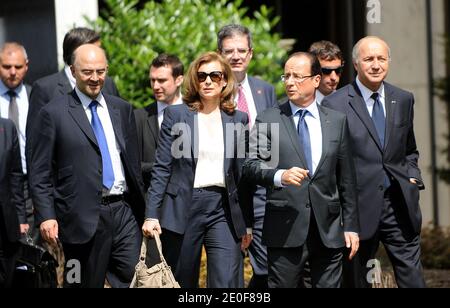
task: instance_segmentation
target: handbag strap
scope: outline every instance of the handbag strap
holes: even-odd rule
[[[149,238],[144,236],[143,239],[141,246],[140,259],[143,261],[147,260],[146,259]],[[159,255],[161,262],[165,263],[166,265],[166,261],[163,255],[162,250],[162,244],[159,235],[157,234],[154,238],[156,242]]]

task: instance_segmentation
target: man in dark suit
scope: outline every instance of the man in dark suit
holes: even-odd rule
[[[7,287],[11,287],[15,265],[19,248],[20,230],[18,218],[18,212],[24,211],[25,207],[25,202],[23,194],[23,179],[20,150],[19,142],[15,125],[11,120],[4,119],[0,118],[0,288]]]
[[[223,27],[218,33],[218,50],[230,64],[238,85],[238,92],[235,98],[238,110],[246,112],[249,118],[249,126],[252,127],[255,121],[256,116],[268,108],[277,107],[278,103],[276,97],[275,90],[273,86],[259,79],[247,75],[247,70],[253,55],[251,32],[246,27],[235,24],[230,24]],[[250,288],[267,288],[267,254],[266,247],[262,244],[261,239],[262,229],[264,217],[266,196],[266,191],[263,187],[259,186],[255,190],[253,200],[255,221],[252,232],[253,239],[248,250],[251,264],[253,269],[253,275],[248,286]]]
[[[141,165],[145,191],[147,191],[150,184],[152,167],[155,160],[155,154],[157,146],[159,132],[163,118],[165,108],[171,105],[182,104],[181,93],[181,87],[183,80],[184,67],[179,58],[173,55],[163,54],[159,54],[152,62],[150,67],[149,76],[150,82],[156,102],[155,102],[144,108],[135,110],[137,132],[141,161]]]
[[[81,279],[65,274],[65,287],[103,287],[106,274],[109,283],[114,287],[127,287],[131,281],[140,252],[141,234],[139,227],[143,220],[144,208],[144,200],[137,145],[135,121],[131,105],[119,98],[101,92],[107,70],[107,63],[104,51],[95,45],[87,44],[81,46],[75,51],[71,69],[76,81],[76,87],[71,93],[58,97],[42,108],[36,120],[37,139],[33,137],[31,162],[30,166],[32,195],[36,210],[36,220],[40,227],[41,235],[45,241],[54,243],[59,238],[63,246],[66,262],[66,271],[70,272],[76,259],[81,269]]]
[[[380,241],[383,243],[394,269],[398,287],[425,287],[420,259],[420,244],[421,214],[419,206],[419,190],[424,188],[418,166],[419,154],[416,145],[413,127],[413,110],[414,98],[412,94],[384,82],[389,70],[390,50],[386,42],[376,37],[367,37],[360,40],[353,49],[353,64],[358,74],[355,81],[323,100],[323,105],[342,112],[347,115],[351,139],[352,155],[355,159],[357,174],[358,199],[361,228],[361,246],[354,265],[359,279],[355,284],[368,287],[373,281],[374,275],[368,273],[372,266]]]
[[[19,212],[19,218],[21,234],[25,234],[33,224],[33,208],[28,188],[26,159],[25,158],[26,132],[26,125],[28,112],[30,87],[24,83],[24,79],[28,70],[28,57],[25,49],[21,44],[14,42],[6,42],[0,50],[0,117],[12,120],[16,126],[19,143],[21,158],[22,169],[24,176],[24,195],[26,202],[26,210],[24,209]]]
[[[321,76],[320,64],[316,57],[308,53],[294,53],[285,64],[283,79],[289,100],[278,109],[268,109],[257,117],[254,131],[252,132],[250,157],[244,164],[244,178],[267,188],[267,201],[263,232],[263,240],[268,252],[268,283],[270,288],[283,287],[296,288],[301,275],[304,264],[308,258],[311,269],[312,287],[339,287],[341,282],[343,247],[351,248],[350,258],[354,256],[358,248],[358,236],[359,228],[356,199],[355,173],[350,151],[346,120],[343,115],[318,105],[315,98],[315,92],[319,85]],[[264,149],[270,151],[271,157],[265,155]]]
[[[70,92],[74,89],[76,81],[72,75],[70,69],[73,52],[80,46],[84,44],[95,44],[100,46],[100,35],[93,30],[81,27],[79,28],[74,28],[67,32],[64,38],[63,45],[63,57],[65,64],[64,69],[58,72],[39,79],[33,83],[30,99],[29,110],[30,117],[28,117],[26,129],[28,133],[33,131],[33,123],[41,108],[48,103],[54,98],[59,96],[63,96]],[[114,82],[111,78],[106,77],[102,92],[110,95],[119,96],[118,91]],[[31,155],[31,154],[27,148],[27,156]]]

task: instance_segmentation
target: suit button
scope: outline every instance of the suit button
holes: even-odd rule
[[[306,206],[306,208],[310,208],[310,203],[307,203]]]
[[[100,169],[98,169],[98,173],[101,175],[102,174],[102,170]]]
[[[382,185],[381,185],[377,188],[381,191],[385,190],[384,189],[384,186]]]

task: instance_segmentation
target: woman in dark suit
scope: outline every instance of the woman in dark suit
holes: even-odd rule
[[[247,248],[251,240],[251,228],[253,221],[253,208],[249,198],[239,188],[241,166],[245,158],[245,144],[248,121],[246,114],[236,110],[233,97],[235,92],[235,82],[230,66],[221,56],[214,52],[208,52],[196,59],[190,66],[184,86],[184,104],[167,108],[162,123],[146,208],[146,220],[143,226],[143,233],[147,236],[162,232],[163,252],[175,273],[176,278],[182,287],[198,287],[199,271],[202,247],[204,244],[207,255],[208,287],[224,288],[229,287],[243,287],[241,251]]]
[[[23,177],[20,152],[19,143],[16,129],[14,123],[10,120],[0,118],[0,288],[7,287],[11,287],[13,275],[15,267],[15,263],[19,249],[20,230],[18,216],[19,211],[25,215],[25,200],[23,194]]]

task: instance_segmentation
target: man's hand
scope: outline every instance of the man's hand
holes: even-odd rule
[[[22,235],[28,233],[29,228],[29,224],[20,224],[20,232]]]
[[[292,185],[297,186],[301,186],[301,182],[306,178],[308,177],[308,175],[309,171],[296,167],[291,168],[291,169],[284,171],[281,177],[281,181],[282,185],[287,186]]]
[[[162,232],[161,227],[158,220],[156,219],[149,219],[144,222],[142,229],[144,236],[154,238],[156,234],[157,235],[160,235]]]
[[[58,225],[57,221],[53,219],[50,219],[45,221],[40,224],[40,231],[41,235],[44,240],[52,245],[57,245],[58,231]]]
[[[249,246],[253,238],[252,234],[245,234],[241,239],[241,251],[245,253],[246,253]]]
[[[349,256],[349,260],[351,260],[355,255],[359,248],[359,237],[357,233],[353,232],[344,232],[345,238],[346,247],[349,248],[351,248],[351,251]]]

